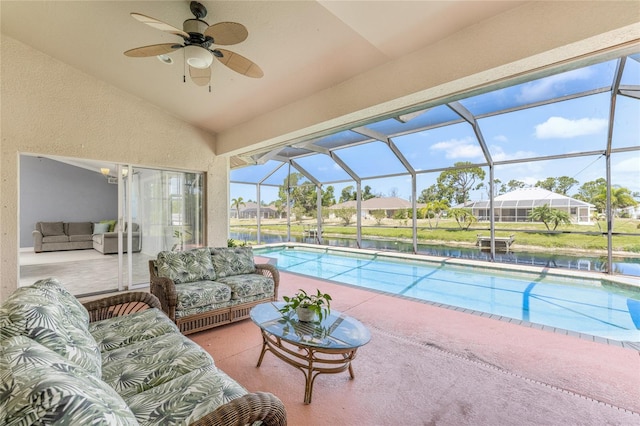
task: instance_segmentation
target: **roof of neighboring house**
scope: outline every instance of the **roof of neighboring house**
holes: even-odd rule
[[[258,204],[254,202],[244,202],[246,203],[240,205],[240,212],[246,211],[249,210],[257,210]],[[275,205],[271,204],[266,206],[264,205],[260,206],[261,210],[265,210],[268,209],[276,211]],[[232,211],[237,211],[237,210],[233,205],[231,208]]]
[[[515,208],[538,207],[546,204],[550,207],[595,207],[595,205],[579,200],[538,187],[532,187],[530,188],[520,188],[498,196],[494,200],[494,208]],[[455,207],[480,208],[484,208],[489,206],[489,200],[469,202]]]
[[[404,209],[411,208],[412,206],[411,202],[407,200],[396,197],[375,197],[361,202],[361,210],[383,210]],[[330,209],[349,208],[356,208],[357,204],[355,200],[351,200],[346,202],[336,204],[330,207]]]

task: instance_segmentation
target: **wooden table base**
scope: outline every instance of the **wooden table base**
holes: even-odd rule
[[[316,377],[321,374],[334,374],[349,370],[350,378],[353,379],[354,375],[351,363],[356,357],[357,348],[343,349],[331,349],[321,348],[300,344],[292,344],[272,335],[264,330],[262,330],[263,346],[257,365],[259,368],[266,351],[270,351],[278,358],[302,371],[305,376],[305,387],[304,404],[311,404],[313,385]]]

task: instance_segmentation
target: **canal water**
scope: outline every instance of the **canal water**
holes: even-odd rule
[[[504,263],[529,265],[553,268],[561,268],[600,272],[606,272],[607,257],[571,256],[563,254],[518,251],[507,253],[496,253],[494,261]],[[418,244],[418,253],[436,256],[489,261],[490,253],[474,248],[456,247],[441,245]],[[362,239],[362,244],[360,248],[377,250],[410,253],[414,252],[412,243],[387,240],[369,239]],[[614,257],[613,266],[615,273],[620,274],[640,277],[640,259],[629,257]],[[356,239],[340,238],[329,238],[323,237],[323,245],[345,247],[357,247]],[[255,232],[230,232],[230,238],[242,242],[258,240]],[[266,244],[288,242],[286,235],[261,234],[261,243]],[[291,242],[300,242],[313,243],[311,239],[291,235]]]

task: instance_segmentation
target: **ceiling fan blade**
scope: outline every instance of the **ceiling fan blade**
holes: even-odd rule
[[[202,69],[189,66],[189,73],[192,80],[196,85],[201,86],[205,86],[210,83],[211,73],[211,68],[209,67]]]
[[[215,49],[224,55],[221,57],[215,56],[219,61],[234,71],[249,77],[256,78],[261,78],[264,74],[258,65],[243,56],[225,49]]]
[[[173,43],[165,43],[163,44],[149,45],[128,50],[124,52],[125,55],[131,57],[146,57],[155,56],[172,53],[183,46]]]
[[[180,36],[186,39],[190,39],[190,35],[184,31],[151,17],[141,14],[133,12],[135,13],[130,13],[132,17],[141,22],[154,28]]]
[[[248,32],[245,26],[239,23],[231,22],[221,22],[210,26],[206,29],[204,35],[212,37],[214,40],[214,44],[221,45],[231,45],[239,43],[245,40],[248,36]]]

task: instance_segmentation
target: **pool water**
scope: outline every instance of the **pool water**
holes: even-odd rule
[[[424,261],[410,260],[406,261],[375,254],[359,254],[321,249],[310,249],[298,247],[276,247],[255,250],[256,255],[277,259],[278,269],[286,271],[394,294],[463,308],[618,341],[640,342],[640,288],[620,287],[603,280],[569,278],[522,272],[505,271],[469,266],[460,266]]]

